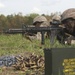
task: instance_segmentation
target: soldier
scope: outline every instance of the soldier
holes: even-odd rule
[[[52,18],[53,22],[55,20],[56,21],[60,21],[61,20],[61,16],[59,15],[54,15]]]
[[[75,8],[71,8],[66,10],[62,13],[61,17],[61,21],[62,23],[65,27],[65,32],[69,34],[67,39],[68,39],[67,43],[70,44],[71,44],[72,37],[74,36],[75,38]]]
[[[50,25],[46,18],[43,16],[36,16],[33,20],[33,24],[34,26],[32,27],[46,27]],[[25,33],[25,37],[32,42],[32,40],[36,39],[41,41],[42,40],[42,37],[40,32],[34,32],[33,34],[31,33],[33,35],[26,35]],[[44,36],[48,35],[47,34],[45,31],[44,35],[45,34]],[[28,33],[27,32],[27,34],[28,34]],[[41,42],[41,43],[42,43],[43,42]]]
[[[72,9],[69,9],[63,12],[61,16],[61,21],[64,25],[66,28],[67,32],[68,32],[73,35],[75,36],[75,34],[72,33],[75,32],[75,9],[74,8],[70,8]]]
[[[61,17],[62,16],[58,15],[55,14],[52,18],[52,22],[51,20],[50,25],[55,26],[53,27],[57,27],[60,26],[61,22]]]
[[[50,22],[51,26],[52,27],[57,28],[61,27],[63,29],[56,31],[58,30],[51,31],[51,34],[50,35],[53,39],[50,41],[53,42],[55,38],[59,41],[59,43],[65,44],[64,43],[64,37],[63,26],[61,24],[61,17],[62,16],[58,15],[55,14],[52,18],[52,22]]]
[[[38,16],[34,18],[33,21],[33,26],[34,24],[37,28],[37,26],[40,27],[45,27],[49,26],[49,22],[47,20],[44,16]]]
[[[46,18],[43,16],[38,16],[34,18],[33,21],[33,25],[36,27],[46,27],[50,25]],[[40,32],[37,32],[36,38],[39,40],[41,40],[41,36]],[[45,37],[46,35],[48,33],[45,33]]]

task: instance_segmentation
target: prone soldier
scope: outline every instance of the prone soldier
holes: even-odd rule
[[[64,28],[61,24],[61,16],[56,14],[52,17],[52,21],[50,23],[51,27],[56,27],[56,28],[60,27],[62,29],[56,32],[58,33],[56,33],[55,29],[52,33],[51,31],[52,34],[50,34],[50,37],[51,35],[54,40],[54,36],[55,36],[55,38],[60,42],[58,43],[65,44],[65,37],[64,39],[65,35],[64,32]],[[55,41],[53,40],[51,40],[51,41]]]
[[[33,25],[36,27],[46,27],[50,26],[50,25],[45,16],[36,16],[33,20]],[[41,37],[41,33],[39,32],[37,32],[36,37],[38,40],[42,40]],[[46,31],[45,33],[45,37],[47,35]]]
[[[67,44],[69,44],[70,45],[72,42],[73,39],[75,39],[75,8],[71,8],[64,11],[61,16],[61,21],[65,28],[65,33],[68,33],[66,34],[67,36],[66,39],[67,39]],[[68,35],[67,35],[68,34]]]

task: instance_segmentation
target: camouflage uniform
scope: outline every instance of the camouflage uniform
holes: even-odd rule
[[[75,9],[74,8],[70,8],[72,9],[69,9],[63,12],[61,16],[61,21],[62,23],[65,27],[67,31],[68,32],[72,35],[75,36],[75,32],[74,34],[75,30]]]
[[[62,22],[67,19],[70,18],[71,18],[75,19],[75,8],[70,8],[72,9],[69,9],[63,12],[61,16],[61,20]]]
[[[43,16],[38,16],[34,18],[33,21],[33,25],[36,27],[46,27],[50,25],[46,18]],[[41,40],[41,33],[39,32],[37,32],[36,37],[38,40]],[[46,33],[45,34],[46,36]]]
[[[75,8],[71,8],[66,10],[62,13],[61,17],[61,21],[62,23],[65,27],[65,32],[69,34],[71,35],[67,37],[67,43],[70,44],[71,44],[72,36],[74,36],[75,38]]]
[[[52,21],[55,20],[60,21],[61,20],[61,16],[59,15],[55,15],[52,17]]]

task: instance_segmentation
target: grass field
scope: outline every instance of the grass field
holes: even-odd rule
[[[43,49],[46,48],[52,48],[50,47],[57,48],[70,47],[75,47],[75,45],[67,46],[69,45],[62,45],[58,43],[58,41],[55,42],[54,45],[51,46],[50,44],[50,40],[49,39],[45,39],[45,45],[41,45],[41,42],[37,40],[32,40],[32,42],[23,37],[22,36],[21,34],[13,35],[2,35],[4,34],[0,35],[0,56],[5,55],[11,54],[15,54],[24,53],[26,51],[33,52],[39,54],[43,54]]]
[[[55,42],[54,45],[51,46],[50,43],[50,39],[45,39],[45,45],[41,45],[41,41],[36,40],[32,40],[32,42],[28,40],[24,37],[23,38],[21,34],[13,35],[7,35],[1,34],[0,37],[0,56],[9,55],[23,55],[26,53],[24,52],[29,52],[34,53],[40,55],[44,56],[42,55],[44,55],[43,50],[45,48],[67,48],[67,47],[71,48],[75,48],[75,45],[67,46],[69,45],[62,45],[58,43],[58,41]],[[0,68],[0,75],[25,75],[25,73],[20,71],[15,72],[17,71],[14,72],[14,71],[10,69],[7,71],[6,69],[5,72],[3,68]]]
[[[41,55],[43,51],[43,47],[45,46],[41,46],[40,41],[36,40],[33,40],[32,42],[28,40],[23,37],[21,36],[23,35],[18,34],[20,35],[0,35],[0,56],[5,55],[11,54],[9,55],[14,54],[18,54],[23,53],[27,51],[30,52],[34,52],[38,54],[40,53]],[[40,47],[41,47],[41,48],[40,49]]]

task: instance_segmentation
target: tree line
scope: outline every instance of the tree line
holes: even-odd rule
[[[34,13],[27,15],[23,16],[25,15],[22,15],[22,13],[17,13],[19,14],[13,14],[5,16],[6,15],[1,14],[0,17],[0,31],[4,29],[11,28],[21,28],[23,24],[28,25],[32,25],[33,21],[33,20],[36,16],[40,16],[38,15],[40,14]],[[41,14],[47,18],[47,20],[50,20],[54,14],[49,15]]]

